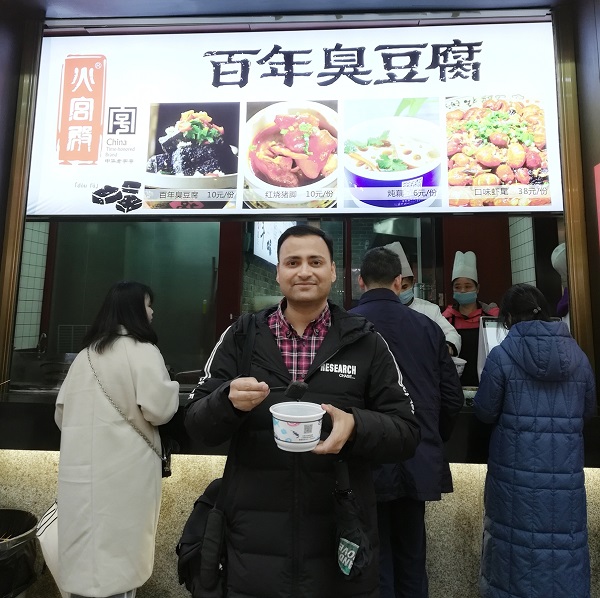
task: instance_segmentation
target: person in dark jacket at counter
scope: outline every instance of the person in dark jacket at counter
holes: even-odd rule
[[[484,531],[479,587],[482,598],[529,598],[533,596],[559,598],[590,598],[590,571],[585,488],[583,422],[596,413],[595,377],[587,357],[571,336],[565,323],[551,320],[547,301],[538,289],[528,284],[516,284],[507,291],[501,303],[500,319],[509,330],[505,340],[491,350],[484,367],[479,388],[474,400],[475,415],[483,421],[494,424],[490,444],[484,498]]]
[[[402,287],[401,261],[396,252],[383,247],[378,247],[367,252],[361,266],[359,283],[364,292],[357,307],[350,312],[360,314],[372,322],[387,342],[403,374],[404,383],[415,404],[415,413],[421,429],[421,440],[414,457],[401,463],[386,464],[374,470],[374,476],[378,505],[378,519],[380,539],[380,560],[381,598],[428,598],[428,579],[426,569],[425,501],[440,501],[442,493],[452,492],[452,479],[449,465],[444,454],[444,442],[448,440],[457,417],[464,403],[463,393],[458,374],[447,348],[445,336],[440,327],[428,317],[403,305],[398,296]]]
[[[364,318],[350,314],[326,300],[336,276],[331,237],[319,229],[299,224],[286,230],[278,240],[277,280],[285,298],[277,305],[256,314],[255,337],[249,376],[239,377],[244,343],[241,319],[224,332],[206,364],[203,377],[191,395],[185,418],[186,431],[211,446],[230,440],[222,492],[227,525],[227,598],[379,598],[378,542],[375,495],[372,477],[372,464],[401,461],[414,455],[420,434],[411,399],[402,383],[402,375],[384,340]],[[373,559],[361,574],[349,580],[338,564],[334,507],[335,463],[342,458],[347,462],[351,487],[362,508],[364,530],[373,548]],[[286,452],[275,446],[270,406],[286,400],[284,390],[293,381],[302,381],[308,386],[303,400],[320,404],[326,412],[321,442],[310,452]]]

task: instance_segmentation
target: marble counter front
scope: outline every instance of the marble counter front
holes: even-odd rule
[[[444,496],[441,501],[428,503],[426,512],[430,598],[478,598],[477,586],[483,511],[483,489],[486,467],[478,464],[451,464],[455,491]],[[157,537],[155,565],[152,577],[138,592],[138,598],[189,598],[189,594],[177,581],[175,546],[195,500],[211,480],[221,475],[225,457],[202,455],[175,455],[173,459],[173,476],[163,481],[163,499]],[[53,451],[0,450],[0,508],[16,508],[30,511],[39,517],[55,498],[57,481],[58,453]],[[588,517],[592,571],[592,598],[600,598],[600,469],[585,469],[588,500]],[[59,594],[51,577],[46,570],[28,591],[27,598],[59,598]]]

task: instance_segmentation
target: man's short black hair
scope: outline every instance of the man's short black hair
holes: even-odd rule
[[[394,252],[384,247],[377,247],[368,251],[364,256],[360,270],[360,274],[364,282],[367,287],[375,286],[379,285],[384,286],[390,286],[396,277],[400,275],[402,269],[399,256]]]
[[[323,239],[327,246],[330,254],[331,261],[333,262],[333,240],[330,235],[321,229],[316,227],[302,224],[291,227],[285,230],[280,236],[278,240],[277,251],[277,256],[279,257],[281,246],[286,239],[292,236],[298,237],[309,236],[317,236]]]

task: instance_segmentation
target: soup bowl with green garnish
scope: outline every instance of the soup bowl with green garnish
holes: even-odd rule
[[[393,116],[367,120],[350,127],[344,137],[344,172],[352,196],[365,204],[383,208],[396,208],[425,207],[432,204],[438,196],[441,173],[442,145],[443,139],[438,125],[430,121],[411,117]]]

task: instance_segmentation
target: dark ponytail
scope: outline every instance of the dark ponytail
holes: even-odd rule
[[[546,299],[539,289],[529,284],[522,283],[511,286],[505,293],[501,303],[499,317],[500,321],[507,330],[513,325],[522,321],[539,320],[546,321],[550,321],[550,311],[548,303]]]

